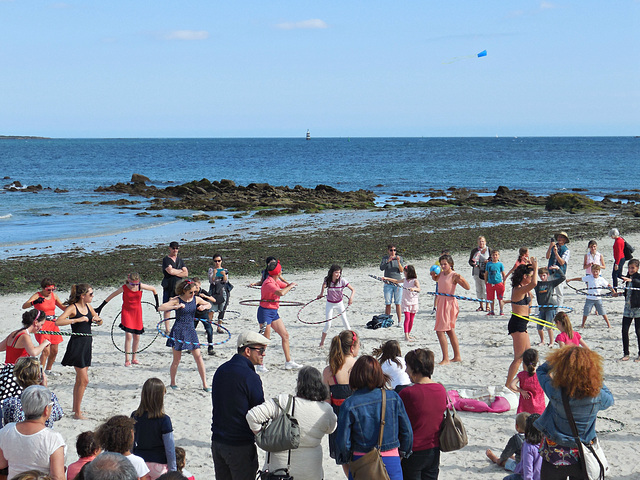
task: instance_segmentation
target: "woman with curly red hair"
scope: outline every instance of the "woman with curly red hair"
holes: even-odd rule
[[[547,480],[566,479],[568,475],[572,478],[583,478],[579,448],[576,442],[563,405],[562,393],[566,394],[576,425],[581,442],[585,445],[595,444],[597,440],[595,426],[598,411],[606,409],[614,403],[613,396],[603,382],[602,357],[592,350],[570,345],[548,354],[546,362],[537,369],[538,380],[549,400],[548,404],[543,414],[535,423],[535,427],[545,434],[540,452],[543,458],[541,477]]]

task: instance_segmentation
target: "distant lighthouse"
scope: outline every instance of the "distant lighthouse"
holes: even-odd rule
[[[310,130],[308,128],[306,135],[306,140],[310,140],[311,138],[310,134]]]

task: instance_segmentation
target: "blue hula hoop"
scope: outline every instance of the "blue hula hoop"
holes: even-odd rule
[[[449,294],[438,292],[425,292],[426,294],[433,295],[438,295],[448,297],[456,298],[462,300],[470,301],[474,301],[484,303],[491,303],[491,300],[481,299],[475,298],[456,295]]]
[[[565,309],[566,313],[570,313],[574,311],[575,310],[571,307],[555,305],[535,305],[530,307],[539,309],[543,308],[554,309]]]
[[[175,320],[175,317],[160,320],[156,326],[156,328],[160,335],[177,343],[182,343],[188,345],[193,345],[197,348],[203,346],[207,347],[211,346],[211,347],[223,344],[228,342],[231,338],[231,334],[229,330],[225,327],[221,325],[215,325],[227,332],[227,338],[220,342],[192,342],[176,339],[162,331],[160,325],[165,322],[169,320]],[[200,319],[202,321],[208,323],[215,323],[211,322]]]

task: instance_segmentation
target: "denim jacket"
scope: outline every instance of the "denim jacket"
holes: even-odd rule
[[[537,377],[542,388],[549,399],[549,403],[541,416],[534,423],[535,427],[553,441],[560,445],[570,447],[577,447],[570,424],[567,418],[563,404],[561,390],[553,386],[549,372],[550,366],[546,362],[537,368]],[[597,397],[588,397],[580,399],[569,398],[569,402],[581,441],[587,443],[591,441],[596,437],[595,424],[598,411],[606,409],[614,404],[613,396],[604,383]]]
[[[378,443],[381,417],[381,389],[373,389],[363,388],[354,392],[352,396],[346,399],[340,408],[336,433],[337,459],[338,463],[348,463],[354,451],[366,453],[373,449]],[[381,452],[398,448],[402,457],[406,457],[410,455],[413,442],[413,434],[409,419],[399,395],[395,391],[387,390],[385,422]]]

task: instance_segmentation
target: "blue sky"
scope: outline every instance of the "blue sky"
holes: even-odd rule
[[[241,1],[237,2],[140,0],[78,1],[0,0],[0,60],[2,91],[0,98],[0,134],[66,137],[302,137],[308,128],[316,137],[365,136],[473,136],[640,135],[640,0],[600,1],[399,1]],[[475,54],[486,49],[488,56],[447,63],[453,59]]]

